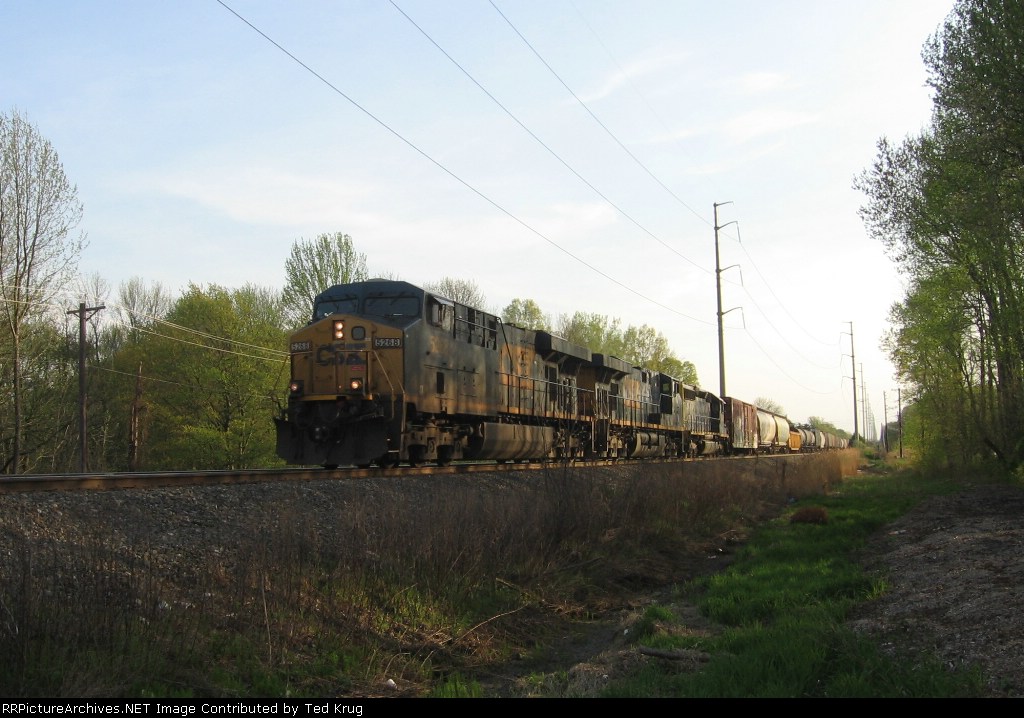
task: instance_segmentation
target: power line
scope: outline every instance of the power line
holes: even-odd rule
[[[515,33],[537,58],[589,115],[636,164],[662,188],[681,204],[707,224],[706,219],[684,201],[663,182],[641,161],[623,143],[600,119],[590,108],[568,85],[533,45],[500,9],[493,0],[489,0],[490,4]],[[805,328],[791,315],[777,296],[741,242],[738,243],[748,257],[770,293],[793,321],[808,336],[815,341],[827,345],[809,334]],[[755,298],[744,287],[744,291],[761,314],[776,333],[797,356],[804,356],[790,344],[784,333],[774,326]],[[676,252],[690,263],[709,273],[711,272],[701,267],[688,258]],[[607,52],[607,48],[601,43]]]
[[[711,272],[680,252],[649,230],[612,200],[583,176],[539,137],[489,91],[485,87],[443,48],[393,0],[388,0],[392,5],[401,14],[430,42],[503,111],[539,144],[582,182],[629,221],[664,247],[703,272]]]
[[[575,93],[500,9],[493,0],[489,0],[490,4],[533,53],[538,59],[592,118],[625,153],[653,180],[680,204],[704,222],[708,223],[706,218],[689,205],[665,184],[640,160],[636,157],[600,119],[579,96]]]
[[[713,322],[696,318],[658,301],[629,286],[572,253],[472,185],[387,124],[348,95],[229,6],[222,0],[216,0],[229,12],[334,92],[398,139],[422,157],[506,216],[530,232],[592,271],[618,286],[639,297],[674,314],[701,324],[713,325]]]

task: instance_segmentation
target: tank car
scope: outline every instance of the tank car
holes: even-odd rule
[[[790,440],[790,427],[788,419],[781,415],[759,407],[757,411],[758,425],[758,451],[762,453],[781,453],[789,450]]]

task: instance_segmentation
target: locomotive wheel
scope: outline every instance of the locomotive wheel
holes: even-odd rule
[[[400,460],[397,452],[387,452],[389,453],[378,458],[375,463],[381,468],[394,468],[399,466]]]
[[[408,462],[411,467],[415,467],[422,466],[425,462],[426,447],[421,445],[416,446],[410,446],[408,452]]]
[[[452,459],[454,451],[452,447],[448,446],[442,446],[437,448],[437,458],[436,462],[438,466],[448,466],[452,463]]]

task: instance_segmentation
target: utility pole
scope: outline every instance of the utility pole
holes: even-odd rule
[[[903,456],[903,426],[902,417],[901,394],[901,390],[899,387],[897,391],[898,413],[897,418],[899,433],[899,440],[900,444],[899,455],[902,460]]]
[[[850,327],[851,347],[851,366],[853,374],[852,378],[853,384],[853,403],[854,433],[851,442],[852,444],[858,439],[859,433],[857,402],[858,403],[856,373],[856,365],[854,349],[853,321],[848,322]]]
[[[715,261],[715,267],[717,302],[717,320],[719,359],[720,398],[726,397],[723,316],[722,303],[721,275],[724,270],[720,266],[719,237],[719,230],[730,224],[735,224],[735,220],[722,225],[718,225],[718,207],[732,203],[730,201],[721,203],[714,203]]]
[[[131,408],[129,431],[129,444],[128,467],[130,471],[136,471],[138,458],[141,441],[141,416],[145,408],[142,403],[142,365],[140,361],[136,378],[135,393]]]
[[[882,437],[885,454],[887,455],[890,449],[888,426],[888,411],[887,396],[886,392],[883,392],[883,432]]]
[[[83,301],[77,310],[68,310],[66,314],[76,314],[79,318],[79,398],[80,454],[80,472],[85,474],[87,467],[87,445],[86,386],[85,360],[86,356],[86,321],[100,310],[105,309],[104,305],[93,307],[87,307]]]
[[[860,364],[861,388],[861,403],[862,425],[864,428],[864,434],[869,439],[873,438],[873,431],[869,429],[868,416],[867,412],[866,383],[864,377],[863,363]]]

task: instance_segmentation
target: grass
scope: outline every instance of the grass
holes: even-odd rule
[[[654,662],[605,688],[608,696],[722,696],[971,695],[972,683],[952,683],[944,671],[895,666],[840,626],[849,607],[885,589],[880,581],[862,575],[851,557],[870,533],[940,485],[899,477],[839,480],[853,473],[862,456],[849,451],[794,460],[716,461],[620,468],[603,473],[554,468],[537,478],[488,487],[471,478],[413,480],[352,500],[322,528],[301,512],[282,508],[271,523],[239,527],[234,561],[210,560],[177,584],[161,570],[150,546],[132,546],[127,554],[113,548],[103,533],[69,544],[37,545],[16,541],[0,568],[0,694],[12,697],[254,697],[373,696],[480,697],[492,690],[479,678],[517,657],[549,657],[565,620],[588,621],[624,578],[669,583],[681,557],[725,536],[748,540],[729,571],[682,589],[699,597],[702,612],[726,628],[712,637],[680,631],[671,606],[649,607],[632,631],[647,645],[667,650],[690,649],[711,656],[703,671],[685,675]],[[825,525],[764,522],[794,502],[824,507],[830,519]],[[567,674],[528,677],[531,695],[565,695]]]
[[[876,645],[843,625],[850,608],[885,591],[884,580],[864,574],[854,557],[878,528],[901,515],[925,495],[953,490],[957,485],[943,479],[929,480],[908,471],[892,475],[846,479],[839,491],[796,504],[823,507],[829,516],[826,524],[790,523],[787,514],[757,529],[727,571],[695,582],[691,588],[703,614],[723,628],[715,635],[694,637],[673,630],[673,623],[663,612],[658,614],[657,631],[643,630],[645,644],[665,649],[696,649],[710,657],[700,671],[683,673],[665,662],[648,662],[642,669],[606,687],[605,697],[979,697],[984,684],[977,672],[951,673],[927,655],[913,666],[881,654]],[[639,624],[647,626],[647,615]]]

